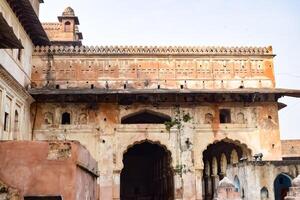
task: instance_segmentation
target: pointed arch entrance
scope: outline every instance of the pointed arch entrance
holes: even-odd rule
[[[284,200],[289,190],[289,187],[291,187],[292,178],[286,174],[282,173],[275,178],[274,183],[275,200]]]
[[[143,141],[142,143],[136,144],[131,147],[124,153],[123,158],[123,162],[124,166],[121,172],[120,187],[120,194],[121,200],[134,200],[138,199],[161,200],[174,200],[174,188],[173,171],[171,165],[171,153],[163,146],[159,144],[153,143],[149,141]]]
[[[226,138],[220,141],[216,141],[206,147],[208,148],[203,152],[204,174],[204,192],[205,200],[210,200],[214,198],[215,191],[218,185],[219,181],[225,177],[228,164],[229,165],[234,165],[238,163],[241,158],[251,158],[251,151],[246,144],[242,144],[238,141],[231,140],[231,139]],[[241,187],[239,181],[236,176],[235,180],[235,184],[237,191],[241,192]]]

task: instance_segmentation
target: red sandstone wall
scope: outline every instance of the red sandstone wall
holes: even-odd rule
[[[281,140],[282,148],[282,153],[283,157],[300,157],[300,140]]]
[[[1,160],[0,165],[0,180],[8,185],[18,189],[22,196],[62,196],[64,200],[85,199],[83,198],[77,198],[77,196],[81,197],[88,192],[94,193],[95,187],[85,188],[88,191],[82,192],[76,192],[77,181],[80,180],[80,183],[89,183],[91,186],[91,182],[95,181],[90,174],[83,170],[78,168],[76,164],[78,147],[79,143],[71,143],[71,152],[70,156],[54,158],[49,158],[49,142],[39,142],[25,141],[23,142],[11,141],[9,142],[0,142],[0,156]],[[59,151],[64,153],[68,151],[68,148],[64,151]]]
[[[275,87],[275,82],[273,68],[273,56],[271,51],[257,53],[253,53],[239,49],[237,53],[229,54],[222,52],[210,53],[200,55],[190,53],[180,53],[173,55],[164,53],[164,49],[146,47],[142,48],[136,53],[131,52],[136,48],[124,48],[118,47],[104,48],[108,52],[102,52],[101,48],[96,49],[85,47],[70,49],[66,47],[55,47],[37,47],[34,52],[33,59],[32,79],[33,87],[44,87],[53,84],[60,85],[60,89],[71,88],[90,88],[92,84],[96,88],[123,89],[125,83],[127,85],[127,89],[131,88],[140,89],[152,89],[157,87],[171,89],[185,88],[194,89],[238,88],[242,86],[246,88],[270,88]],[[171,47],[165,51],[180,51],[180,48]],[[120,51],[122,53],[117,54],[109,53],[110,52]],[[140,50],[144,56],[139,55]],[[48,57],[48,52],[52,55]],[[212,59],[209,54],[214,56]]]

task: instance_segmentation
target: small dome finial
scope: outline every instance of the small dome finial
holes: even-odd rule
[[[74,11],[71,7],[68,7],[63,11],[62,16],[75,16],[75,12]]]
[[[292,182],[292,186],[295,187],[300,187],[300,175],[298,175]]]

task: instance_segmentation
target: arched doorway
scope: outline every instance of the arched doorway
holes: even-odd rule
[[[204,172],[204,190],[205,200],[209,200],[213,199],[215,191],[220,180],[226,176],[226,169],[229,164],[234,165],[238,163],[241,158],[245,157],[249,157],[251,154],[251,150],[247,148],[247,146],[236,141],[231,140],[226,138],[226,139],[216,142],[212,144],[208,145],[207,149],[203,152]],[[240,192],[241,187],[238,179],[235,179],[236,188]]]
[[[284,198],[287,194],[289,190],[289,187],[291,187],[292,178],[287,175],[282,173],[278,175],[274,181],[274,186],[275,200],[284,200]]]
[[[173,171],[171,167],[171,153],[162,146],[158,144],[152,143],[148,141],[144,141],[143,143],[137,144],[130,148],[128,150],[123,156],[123,161],[124,167],[121,173],[121,185],[120,192],[121,200],[136,200],[140,199],[155,200],[170,200],[174,199],[174,188]]]

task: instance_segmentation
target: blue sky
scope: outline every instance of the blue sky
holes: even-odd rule
[[[300,52],[300,0],[294,0],[204,0],[152,0],[148,1],[136,0],[47,0],[41,5],[40,16],[41,22],[55,22],[66,6],[71,6],[80,20],[80,30],[83,34],[85,45],[191,45],[195,46],[199,45],[230,46],[263,46],[272,45],[274,53],[278,55],[274,58],[277,87],[284,88],[300,88]],[[279,112],[281,135],[283,139],[300,138],[300,132],[298,124],[300,120],[300,99],[290,98],[281,98],[280,101],[285,103],[289,106]]]

